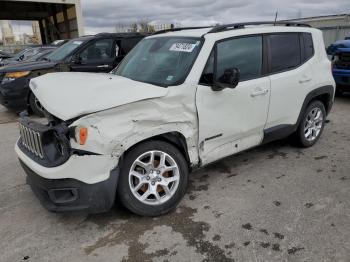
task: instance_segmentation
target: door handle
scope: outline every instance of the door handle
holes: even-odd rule
[[[108,65],[101,65],[97,66],[97,68],[108,68],[110,66]]]
[[[301,84],[309,82],[313,79],[309,78],[306,78],[308,79],[299,80],[300,85]]]
[[[264,90],[253,91],[255,92],[251,93],[251,97],[254,97],[264,95],[268,93],[268,89],[264,89]]]

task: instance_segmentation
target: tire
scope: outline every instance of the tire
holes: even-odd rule
[[[321,135],[323,131],[325,123],[326,117],[326,111],[324,105],[321,101],[315,100],[309,104],[303,115],[298,128],[296,132],[296,141],[298,145],[305,148],[313,146],[317,142]]]
[[[38,101],[37,100],[34,94],[32,93],[30,93],[29,100],[29,105],[32,112],[36,115],[40,117],[44,117],[44,114],[41,107],[40,106],[40,102]]]
[[[182,153],[174,145],[161,141],[147,141],[136,146],[126,153],[125,157],[122,163],[117,192],[119,199],[124,206],[132,212],[139,215],[153,217],[165,214],[176,208],[183,197],[187,189],[189,173],[187,163]]]

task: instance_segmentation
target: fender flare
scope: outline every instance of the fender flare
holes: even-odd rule
[[[335,89],[332,85],[326,85],[328,86],[323,86],[313,90],[307,94],[301,107],[297,121],[295,124],[284,124],[272,127],[264,130],[264,135],[263,139],[262,144],[269,143],[269,142],[285,138],[292,134],[297,130],[300,123],[302,117],[307,107],[315,98],[326,95],[326,100],[323,98],[322,102],[325,103],[326,110],[327,116],[330,111],[332,107]]]
[[[299,115],[298,119],[296,123],[296,128],[298,127],[301,120],[301,118],[307,107],[310,103],[313,100],[317,97],[324,95],[325,95],[329,96],[327,100],[325,101],[321,101],[325,103],[326,110],[327,116],[330,111],[333,105],[333,100],[335,92],[335,88],[331,85],[326,85],[328,86],[323,86],[313,90],[309,93],[306,96],[301,109]]]

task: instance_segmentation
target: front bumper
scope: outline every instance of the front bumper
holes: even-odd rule
[[[15,150],[19,158],[21,164],[27,175],[27,181],[43,205],[49,210],[57,212],[62,212],[78,210],[83,210],[92,213],[108,211],[114,202],[119,172],[117,168],[119,158],[111,155],[100,155],[71,148],[69,140],[69,129],[65,123],[54,123],[44,125],[34,121],[27,117],[21,117],[19,121],[20,137],[15,146]]]
[[[118,158],[107,155],[71,155],[69,159],[61,165],[54,167],[46,167],[41,165],[35,161],[22,151],[19,147],[17,142],[15,146],[15,150],[20,160],[32,170],[37,174],[42,177],[48,179],[75,179],[87,184],[94,184],[103,181],[107,180],[110,176],[110,171],[116,167],[118,163]]]
[[[99,213],[109,211],[114,204],[119,171],[116,169],[112,170],[108,179],[104,181],[93,184],[88,184],[75,179],[66,178],[64,179],[47,179],[40,176],[27,166],[24,162],[20,161],[23,168],[27,175],[27,184],[29,184],[35,194],[46,209],[53,212],[60,212],[83,211],[89,213]]]
[[[15,150],[23,168],[27,175],[27,182],[44,207],[50,211],[57,212],[82,211],[90,213],[98,213],[108,211],[112,206],[114,202],[119,174],[119,169],[116,167],[117,163],[115,158],[96,155],[79,156],[75,155],[71,156],[69,160],[60,166],[48,168],[40,165],[23,153],[16,143]]]

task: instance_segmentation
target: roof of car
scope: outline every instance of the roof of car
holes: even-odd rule
[[[149,34],[146,33],[132,32],[130,33],[100,33],[95,35],[94,37],[98,38],[99,37],[106,37],[123,38],[139,37],[143,37]]]
[[[312,28],[308,25],[302,24],[295,24],[284,22],[250,22],[248,23],[241,23],[225,25],[214,26],[210,27],[186,28],[176,28],[157,32],[149,37],[165,36],[194,37],[217,38],[217,39],[228,36],[239,35],[251,34],[258,33],[281,32],[309,32],[317,29]]]
[[[133,32],[131,33],[99,33],[95,35],[87,35],[72,39],[72,40],[77,41],[85,41],[98,38],[112,37],[115,38],[125,38],[140,37],[144,37],[148,35],[147,33],[137,33],[139,32],[133,33]]]

